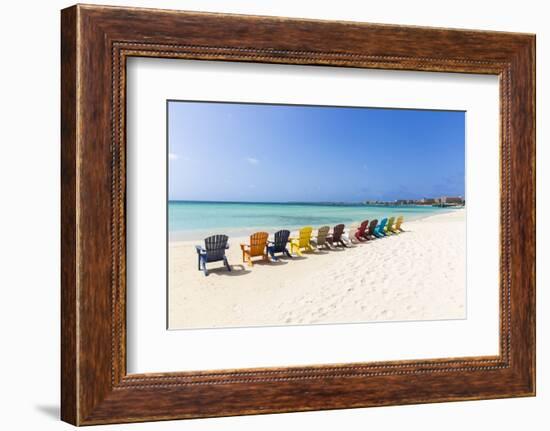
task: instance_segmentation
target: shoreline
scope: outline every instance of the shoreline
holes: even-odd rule
[[[285,226],[271,226],[249,227],[224,227],[217,229],[200,229],[192,230],[167,232],[168,243],[171,245],[181,242],[192,241],[203,241],[207,236],[218,234],[226,234],[230,239],[234,237],[247,237],[256,232],[269,232],[271,236],[275,232],[281,229],[287,229],[294,233],[307,224],[291,227]],[[460,208],[439,208],[436,213],[416,214],[407,220],[407,216],[405,214],[405,223],[427,219],[431,217],[461,211],[465,211],[464,207]],[[348,223],[344,223],[346,231],[353,229],[359,226],[362,220],[356,220]],[[396,217],[401,214],[397,211],[393,211],[390,216],[395,215]],[[313,226],[314,231],[321,226]],[[333,225],[327,224],[332,229]]]
[[[171,241],[169,251],[169,329],[185,329],[376,322],[391,321],[454,319],[465,318],[466,296],[465,272],[466,212],[462,209],[428,216],[414,221],[405,220],[403,227],[406,232],[381,239],[355,244],[347,249],[303,253],[303,257],[285,258],[275,262],[258,262],[251,268],[242,262],[239,243],[248,241],[248,236],[230,237],[227,255],[233,270],[229,273],[220,262],[209,264],[209,277],[197,270],[196,240]]]

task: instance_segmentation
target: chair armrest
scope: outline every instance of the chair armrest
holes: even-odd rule
[[[206,254],[206,250],[201,246],[200,245],[196,245],[195,247],[198,254]]]

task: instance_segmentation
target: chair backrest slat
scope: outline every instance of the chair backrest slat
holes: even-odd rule
[[[375,229],[378,223],[378,221],[379,220],[375,219],[371,221],[369,225],[368,232],[367,234],[369,235],[373,235]]]
[[[205,238],[205,248],[207,252],[207,260],[211,262],[212,261],[221,260],[225,256],[225,252],[228,240],[228,237],[225,235],[214,235],[209,237]]]
[[[365,231],[368,227],[369,222],[368,220],[364,220],[361,224],[358,230],[358,235],[361,236],[365,233]]]
[[[333,227],[333,233],[332,237],[333,241],[340,241],[344,230],[345,226],[344,224],[339,224]]]
[[[403,222],[404,217],[403,216],[399,216],[397,219],[395,226],[395,229],[400,229]]]
[[[325,244],[326,242],[326,238],[329,232],[330,228],[329,226],[323,226],[318,229],[317,240],[317,245],[320,246]]]
[[[277,231],[274,235],[274,252],[283,252],[286,247],[290,233],[290,231],[288,230],[279,230],[281,231]]]
[[[252,256],[256,256],[264,254],[267,241],[269,234],[266,232],[257,232],[250,236],[250,253]]]
[[[299,232],[299,246],[302,247],[308,247],[310,244],[311,236],[313,228],[310,226],[306,226],[308,227],[303,227]]]

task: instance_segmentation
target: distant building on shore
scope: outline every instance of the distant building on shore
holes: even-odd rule
[[[394,205],[417,205],[444,206],[461,206],[465,205],[465,201],[463,197],[459,196],[443,196],[436,198],[426,197],[419,199],[399,199],[392,201],[369,200],[364,202],[364,204],[369,205],[379,205],[383,206]]]
[[[397,206],[398,205],[413,205],[417,202],[415,200],[409,199],[400,199],[396,201]]]
[[[464,205],[464,198],[459,196],[457,197],[450,197],[444,196],[440,198],[440,203],[443,204],[449,204]]]
[[[418,204],[427,205],[431,205],[440,203],[440,202],[438,198],[423,198],[419,200],[418,199]]]

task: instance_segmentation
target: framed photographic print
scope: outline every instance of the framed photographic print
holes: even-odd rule
[[[81,425],[527,396],[535,395],[535,39],[534,35],[81,5],[62,10],[62,420]]]
[[[465,132],[465,112],[459,111],[294,105],[168,100],[168,329],[177,329],[270,326],[466,318],[466,230],[464,202]]]

